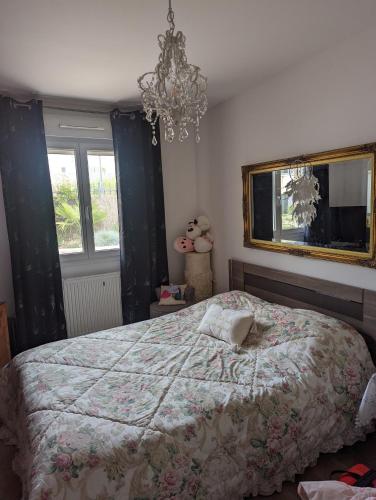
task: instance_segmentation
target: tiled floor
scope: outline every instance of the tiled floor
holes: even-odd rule
[[[322,455],[315,467],[307,469],[305,474],[296,478],[296,483],[303,480],[325,480],[329,479],[330,471],[338,469],[344,469],[357,463],[364,463],[376,469],[376,433],[369,435],[366,443],[358,443],[351,447],[346,447],[335,454],[330,454]],[[12,447],[5,446],[0,444],[0,500],[19,500],[21,496],[21,487],[17,477],[11,470],[11,463],[14,451]],[[269,497],[256,497],[256,500],[261,500],[267,498],[271,500],[294,500],[298,499],[296,491],[298,485],[286,482],[281,493],[276,493]]]

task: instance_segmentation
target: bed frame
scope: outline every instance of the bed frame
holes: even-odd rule
[[[376,358],[376,292],[351,286],[274,269],[246,263],[235,260],[229,260],[229,280],[230,290],[242,290],[267,301],[295,308],[311,309],[340,319],[354,326],[364,337],[374,359]]]

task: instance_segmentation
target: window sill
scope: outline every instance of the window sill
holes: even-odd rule
[[[99,274],[104,274],[114,272],[120,272],[120,257],[119,253],[116,254],[112,253],[112,255],[99,255],[92,258],[87,258],[81,255],[73,256],[74,255],[69,256],[65,255],[60,257],[62,278],[65,279],[83,276],[89,276]]]

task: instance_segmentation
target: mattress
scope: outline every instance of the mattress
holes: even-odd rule
[[[176,313],[151,320],[41,346],[18,355],[2,370],[0,378],[0,418],[3,424],[2,433],[13,439],[19,449],[14,466],[22,480],[25,499],[40,500],[191,499],[237,499],[247,495],[268,494],[280,489],[283,480],[290,479],[316,460],[320,452],[331,452],[364,437],[365,430],[355,427],[355,419],[361,398],[370,377],[375,370],[363,339],[353,328],[337,320],[318,313],[270,304],[243,292],[234,291],[217,296]],[[258,332],[249,334],[240,352],[233,352],[226,343],[197,332],[197,327],[207,308],[213,302],[232,309],[249,308],[254,312]]]

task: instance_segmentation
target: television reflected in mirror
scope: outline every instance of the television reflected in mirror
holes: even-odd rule
[[[375,147],[371,145],[350,148],[296,158],[242,167],[243,173],[244,241],[245,246],[285,252],[297,255],[321,258],[375,267],[374,252],[375,219],[374,208],[375,186],[374,163]]]

